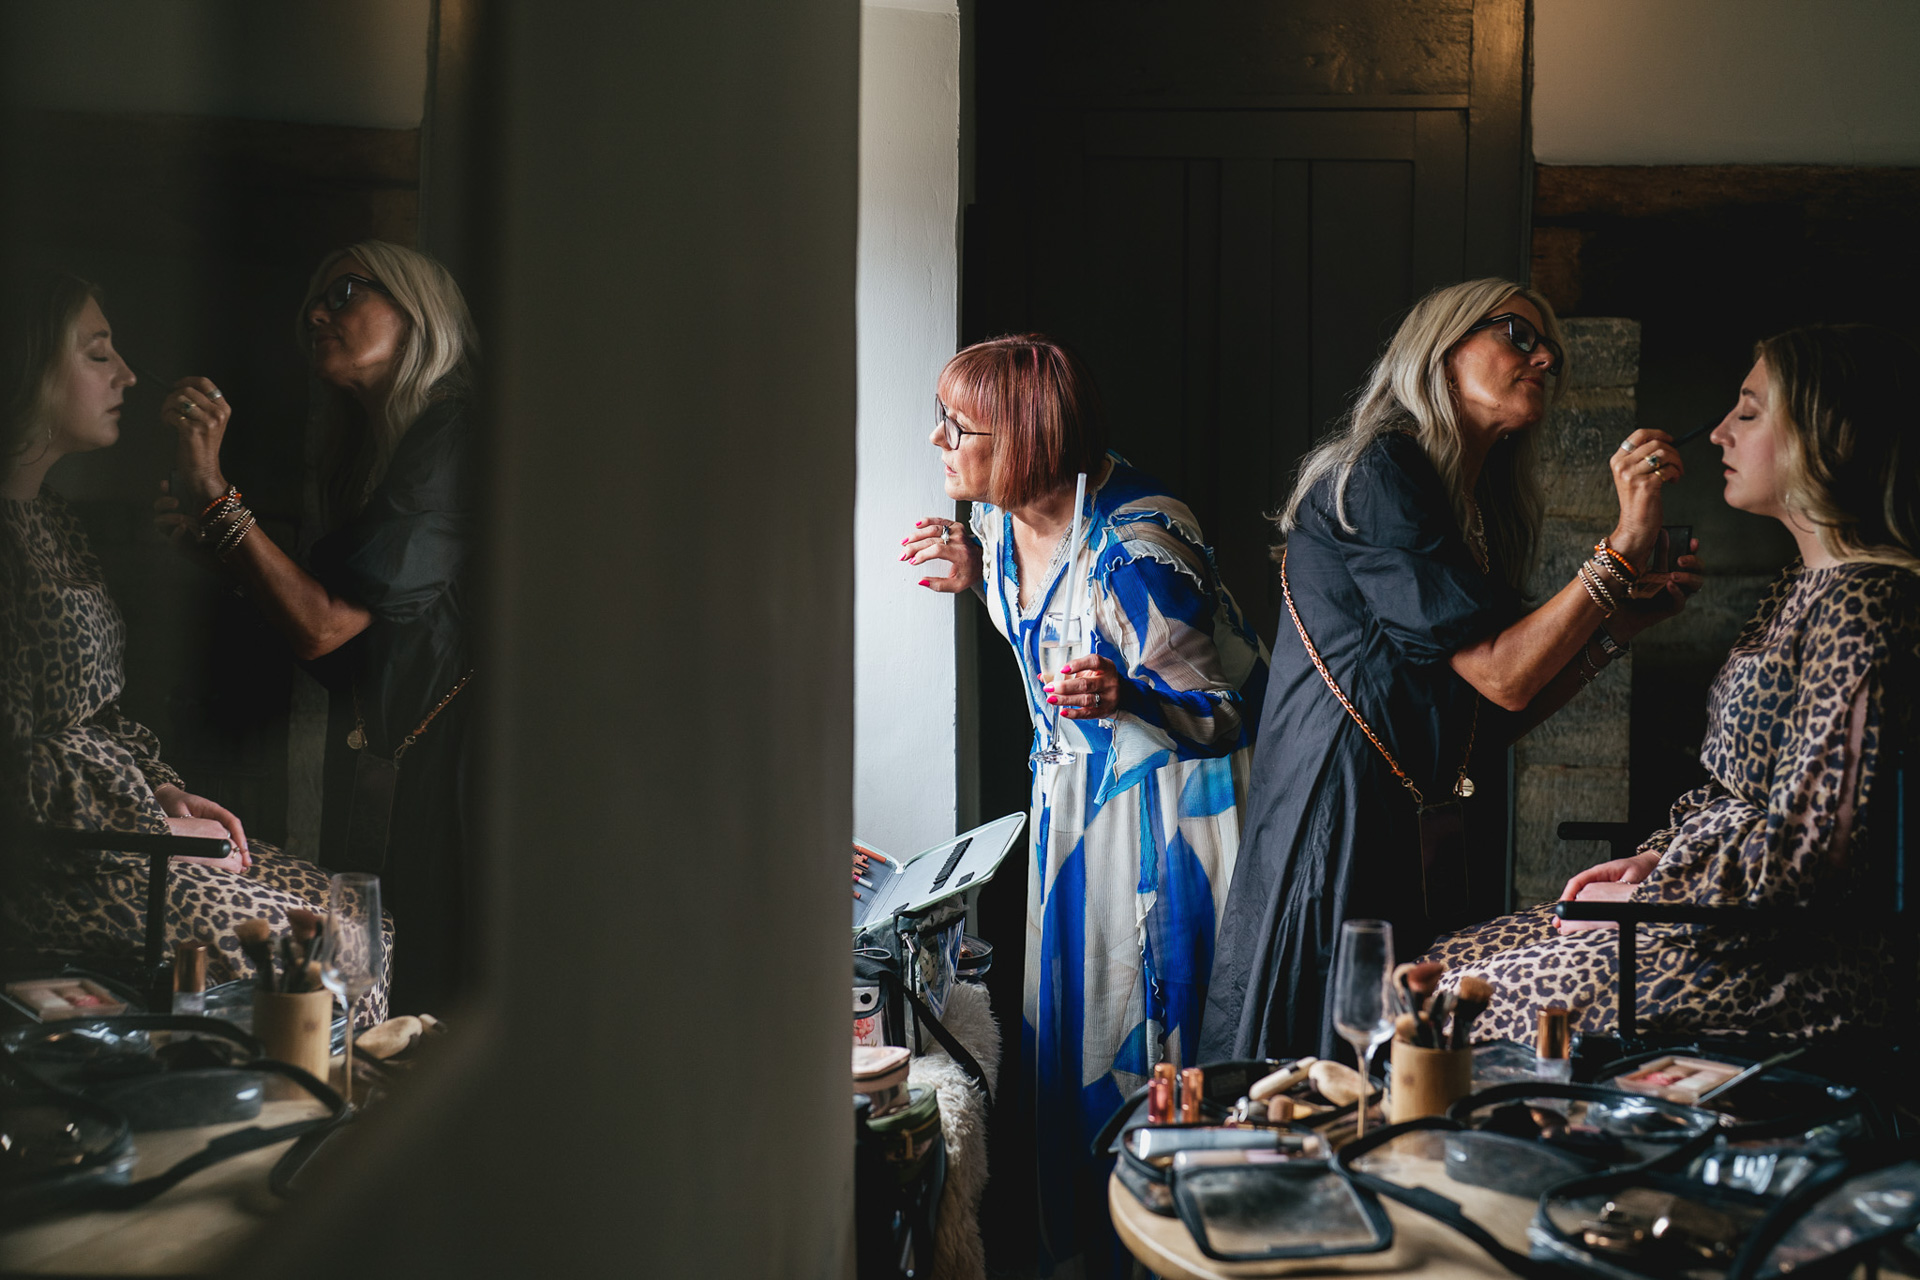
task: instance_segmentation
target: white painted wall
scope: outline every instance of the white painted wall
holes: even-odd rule
[[[431,0],[7,0],[7,29],[17,35],[1,58],[15,101],[41,109],[208,115],[384,128],[417,128],[423,117]]]
[[[1556,164],[1790,163],[1911,166],[1920,162],[1920,4],[1896,0],[1534,0],[1533,139],[1537,161]]]
[[[910,4],[866,4],[862,10],[858,272],[858,482],[855,509],[855,833],[891,853],[913,853],[953,834],[957,826],[955,600],[916,586],[925,571],[899,562],[900,541],[914,520],[955,511],[943,492],[938,455],[928,443],[935,378],[957,344],[960,159],[960,19],[953,3],[917,0]]]

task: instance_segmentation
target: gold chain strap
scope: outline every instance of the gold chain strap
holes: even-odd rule
[[[475,673],[475,669],[469,669],[396,749],[392,758],[396,764],[431,723],[466,685]],[[363,718],[360,709],[356,685],[353,691],[356,719],[355,727],[348,736],[348,746],[356,751],[363,749],[366,744]]]
[[[1286,573],[1287,550],[1283,548],[1280,569],[1284,599],[1289,613],[1311,661],[1327,686],[1363,733],[1389,765],[1390,769],[1418,805],[1425,806],[1424,796],[1337,684],[1307,634],[1295,607]],[[1476,694],[1467,745],[1453,792],[1463,799],[1471,796],[1475,788],[1467,773],[1477,732],[1478,698]]]

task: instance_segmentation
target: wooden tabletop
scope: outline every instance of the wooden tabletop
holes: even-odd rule
[[[267,1187],[270,1169],[295,1139],[226,1159],[187,1178],[147,1204],[133,1209],[90,1211],[57,1215],[0,1232],[0,1270],[10,1274],[168,1276],[193,1275],[216,1271],[284,1204]],[[311,1101],[268,1101],[256,1119],[226,1125],[136,1134],[138,1159],[133,1180],[160,1174],[222,1134],[254,1126],[270,1127],[315,1115],[317,1104]]]
[[[1121,1240],[1146,1269],[1167,1280],[1241,1280],[1309,1273],[1390,1274],[1415,1272],[1442,1280],[1482,1280],[1509,1275],[1506,1270],[1469,1240],[1442,1223],[1384,1198],[1380,1199],[1393,1228],[1393,1245],[1383,1252],[1319,1258],[1230,1263],[1210,1259],[1200,1251],[1181,1219],[1153,1214],[1115,1176],[1109,1183],[1109,1211]],[[1438,1135],[1410,1135],[1370,1158],[1372,1171],[1400,1185],[1427,1187],[1461,1205],[1466,1214],[1509,1248],[1526,1253],[1526,1228],[1533,1215],[1535,1200],[1463,1185],[1448,1178],[1438,1154]]]

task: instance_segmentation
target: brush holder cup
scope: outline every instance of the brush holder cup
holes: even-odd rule
[[[266,1056],[301,1068],[324,1083],[330,1083],[333,994],[325,990],[297,993],[286,993],[255,990],[253,1034],[264,1044]]]
[[[1390,1124],[1424,1117],[1444,1115],[1452,1104],[1472,1092],[1473,1054],[1471,1048],[1439,1050],[1423,1048],[1405,1041],[1395,1040],[1391,1047],[1388,1113]]]

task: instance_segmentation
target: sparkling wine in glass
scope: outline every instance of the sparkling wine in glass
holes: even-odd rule
[[[1060,670],[1069,660],[1081,655],[1083,630],[1081,619],[1076,615],[1056,611],[1047,613],[1041,622],[1037,649],[1043,681],[1057,681]],[[1047,738],[1030,758],[1037,764],[1069,764],[1076,756],[1075,751],[1064,742],[1059,728],[1059,706],[1050,702],[1047,706]]]
[[[1349,920],[1342,925],[1336,957],[1333,994],[1333,1023],[1338,1033],[1355,1049],[1360,1071],[1362,1092],[1357,1112],[1358,1128],[1356,1136],[1364,1136],[1368,1103],[1369,1065],[1376,1049],[1393,1035],[1395,1021],[1388,983],[1395,960],[1391,923],[1379,920]]]
[[[351,1105],[353,1098],[353,1013],[355,1003],[370,990],[383,968],[383,943],[379,877],[365,873],[338,873],[331,878],[329,909],[319,956],[322,983],[341,1003],[347,1014],[345,1042],[343,1097]]]

